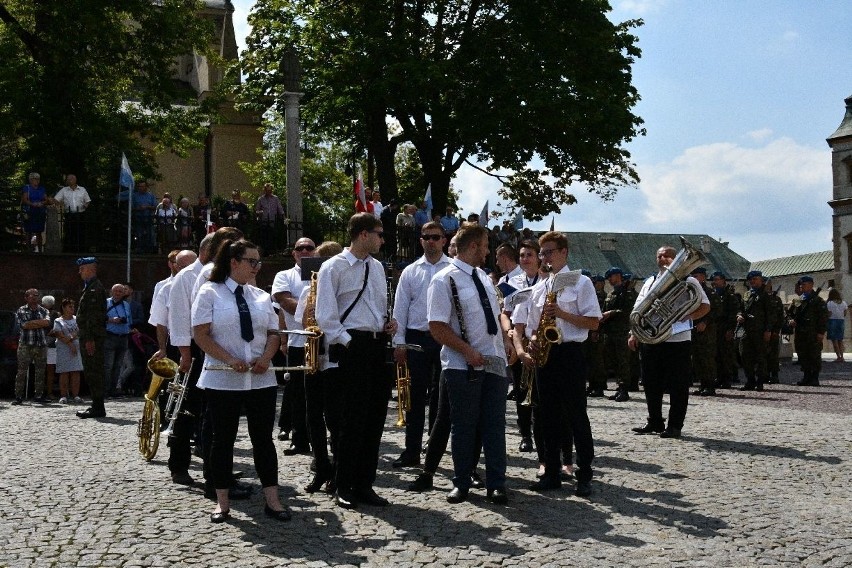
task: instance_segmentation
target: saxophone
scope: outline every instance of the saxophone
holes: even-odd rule
[[[317,293],[317,285],[318,273],[314,271],[311,275],[309,293],[306,302],[306,306],[305,315],[303,319],[304,330],[311,333],[312,335],[307,336],[305,347],[304,365],[306,375],[313,375],[319,370],[319,348],[323,333],[318,324],[315,316]]]
[[[546,365],[552,345],[561,343],[562,337],[561,331],[556,324],[555,317],[545,315],[545,308],[556,303],[557,292],[552,290],[546,294],[546,296],[536,333],[535,344],[537,348],[535,359],[537,367],[542,367]]]

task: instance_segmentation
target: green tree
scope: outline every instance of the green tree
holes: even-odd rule
[[[476,160],[485,164],[487,173],[507,171],[500,194],[513,205],[522,205],[528,219],[538,219],[576,200],[569,187],[579,183],[605,198],[611,198],[620,187],[637,183],[638,177],[623,144],[643,133],[642,120],[631,112],[640,97],[632,85],[631,64],[640,53],[631,30],[641,24],[638,19],[616,24],[606,18],[611,6],[604,0],[496,0],[450,1],[358,0],[331,2],[324,0],[258,0],[249,18],[253,28],[244,62],[247,78],[241,94],[247,103],[270,100],[280,88],[277,63],[286,48],[297,46],[304,69],[304,115],[312,127],[340,140],[360,140],[375,159],[378,179],[384,198],[397,196],[397,183],[393,162],[399,143],[408,142],[416,149],[423,172],[423,189],[430,183],[436,211],[446,206],[452,177],[463,164]]]
[[[6,174],[15,178],[9,182],[19,184],[26,169],[38,169],[49,191],[62,181],[64,173],[74,172],[91,191],[110,191],[116,186],[121,152],[127,153],[135,173],[156,178],[154,154],[168,149],[181,154],[201,144],[220,98],[213,96],[199,104],[197,94],[185,84],[175,80],[176,57],[192,53],[208,55],[212,26],[197,15],[204,3],[184,0],[69,0],[59,3],[46,0],[1,0],[0,5],[0,50],[4,63],[0,68],[0,120],[7,138],[15,141],[12,153],[6,156]]]

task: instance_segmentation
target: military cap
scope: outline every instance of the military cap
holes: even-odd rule
[[[605,282],[606,280],[604,277],[599,274],[596,274],[591,278],[593,282]]]
[[[749,280],[754,277],[759,277],[763,278],[763,275],[761,271],[757,270],[753,270],[749,272],[748,272],[745,279]]]
[[[701,266],[699,266],[692,271],[691,274],[695,274],[698,273],[706,275],[707,271],[705,267]]]
[[[76,262],[77,265],[80,266],[91,264],[97,264],[98,261],[96,257],[91,256],[89,257],[82,257],[77,259]]]
[[[623,279],[626,281],[629,281],[634,279],[634,275],[633,274],[629,272],[625,272],[623,275]]]
[[[592,274],[591,274],[590,270],[586,269],[582,269],[581,272],[582,275],[587,277],[592,278]]]
[[[808,275],[806,275],[799,278],[798,283],[801,284],[806,282],[813,283],[814,281],[812,277]]]
[[[728,279],[726,275],[722,272],[720,271],[716,271],[711,274],[711,279],[720,278],[724,279],[722,280],[726,280]]]
[[[623,277],[624,274],[622,269],[620,267],[614,266],[613,266],[605,272],[604,276],[607,280],[611,275],[617,274],[621,275]]]

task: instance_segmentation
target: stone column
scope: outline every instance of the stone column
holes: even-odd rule
[[[286,150],[287,192],[287,218],[293,222],[288,225],[287,232],[288,248],[302,236],[303,206],[301,187],[301,166],[299,110],[299,100],[304,93],[290,92],[283,93],[285,106]]]

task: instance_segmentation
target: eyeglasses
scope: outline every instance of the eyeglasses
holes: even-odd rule
[[[445,237],[439,234],[423,234],[425,235],[421,235],[421,239],[425,240],[426,241],[438,241]]]
[[[262,261],[258,259],[252,258],[241,258],[240,261],[245,261],[249,263],[251,267],[252,268],[256,268],[262,264]]]
[[[554,252],[560,249],[556,248],[553,248],[551,249],[542,249],[539,254],[539,258],[544,258],[548,257]]]
[[[302,245],[294,247],[294,251],[302,252],[309,251],[314,251],[316,247],[311,245]]]

